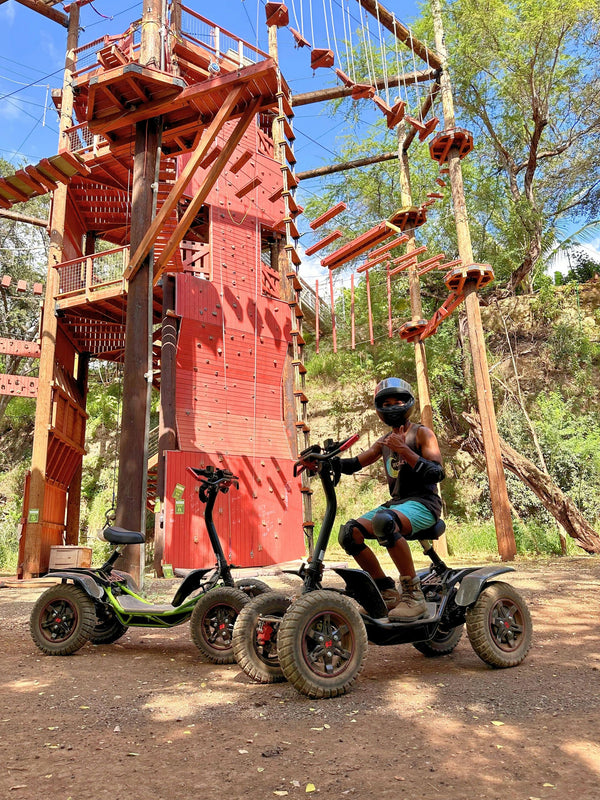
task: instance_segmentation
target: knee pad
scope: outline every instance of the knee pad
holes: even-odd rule
[[[343,525],[340,528],[338,539],[339,544],[347,554],[354,557],[367,548],[364,542],[359,543],[354,540],[354,530],[358,530],[364,534],[363,526],[355,520],[351,519]]]
[[[391,547],[402,537],[401,530],[397,516],[394,512],[389,509],[378,509],[372,519],[373,532],[379,543],[387,548]]]

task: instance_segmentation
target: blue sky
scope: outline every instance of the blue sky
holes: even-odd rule
[[[51,99],[51,89],[61,86],[67,31],[60,25],[11,0],[0,6],[0,157],[15,163],[31,163],[56,152],[58,134],[57,117]],[[350,9],[353,25],[358,28],[367,15],[354,0],[287,0],[291,20],[289,26],[302,25],[304,35],[318,47],[335,47],[343,38],[341,8]],[[263,0],[224,0],[219,4],[205,0],[187,0],[187,5],[198,13],[263,50],[268,50]],[[318,106],[310,106],[298,112],[295,120],[297,169],[303,170],[334,161],[336,135],[343,135],[343,125],[338,121],[326,119]],[[80,45],[105,34],[122,32],[142,14],[142,0],[97,0],[81,9]],[[294,93],[312,91],[335,83],[331,70],[310,70],[310,50],[295,48],[290,32],[283,28],[279,34],[280,61],[283,72]],[[416,3],[391,0],[384,6],[407,25],[416,15]],[[370,17],[370,37],[377,39],[376,22]],[[329,13],[325,20],[323,6],[334,11],[333,25]],[[369,107],[369,113],[378,113]]]

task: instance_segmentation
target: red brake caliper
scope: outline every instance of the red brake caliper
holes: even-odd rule
[[[273,631],[273,626],[269,623],[262,623],[259,630],[257,632],[257,642],[259,645],[263,645],[270,641]]]

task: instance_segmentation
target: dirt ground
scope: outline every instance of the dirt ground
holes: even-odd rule
[[[251,683],[236,665],[218,666],[204,662],[191,641],[187,624],[165,631],[133,629],[115,645],[87,646],[71,657],[43,657],[30,638],[27,619],[40,589],[0,588],[0,650],[2,657],[0,728],[0,798],[74,800],[125,797],[159,800],[296,797],[314,794],[333,799],[357,798],[529,800],[549,798],[595,800],[600,796],[600,559],[582,557],[565,560],[517,563],[517,572],[508,579],[527,597],[534,623],[534,642],[528,658],[516,669],[494,670],[478,659],[465,636],[451,655],[429,660],[411,646],[369,647],[365,669],[351,693],[337,699],[314,701],[301,696],[286,683],[262,686]]]

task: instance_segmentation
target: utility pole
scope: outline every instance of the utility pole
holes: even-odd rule
[[[475,282],[465,284],[465,304],[478,407],[480,416],[492,507],[500,556],[505,561],[513,559],[516,554],[516,547],[500,447],[479,304]],[[473,263],[473,254],[465,198],[461,163],[458,147],[451,147],[447,158],[457,236],[459,255],[465,266]],[[441,0],[431,0],[436,49],[442,61],[440,80],[445,131],[455,128],[455,117],[450,78],[447,67],[447,53],[444,40]]]
[[[126,337],[124,359],[123,394],[116,520],[117,525],[127,529],[144,531],[147,482],[147,443],[149,411],[149,395],[152,379],[151,342],[152,308],[153,252],[150,251],[135,274],[130,277],[127,300]],[[130,252],[135,252],[152,220],[155,209],[155,192],[160,161],[161,118],[152,118],[136,123],[131,209]],[[161,67],[161,31],[163,23],[161,0],[145,0],[141,28],[140,65],[157,68]],[[144,549],[142,545],[128,545],[119,561],[121,567],[132,574],[139,586],[143,586],[144,570]]]

